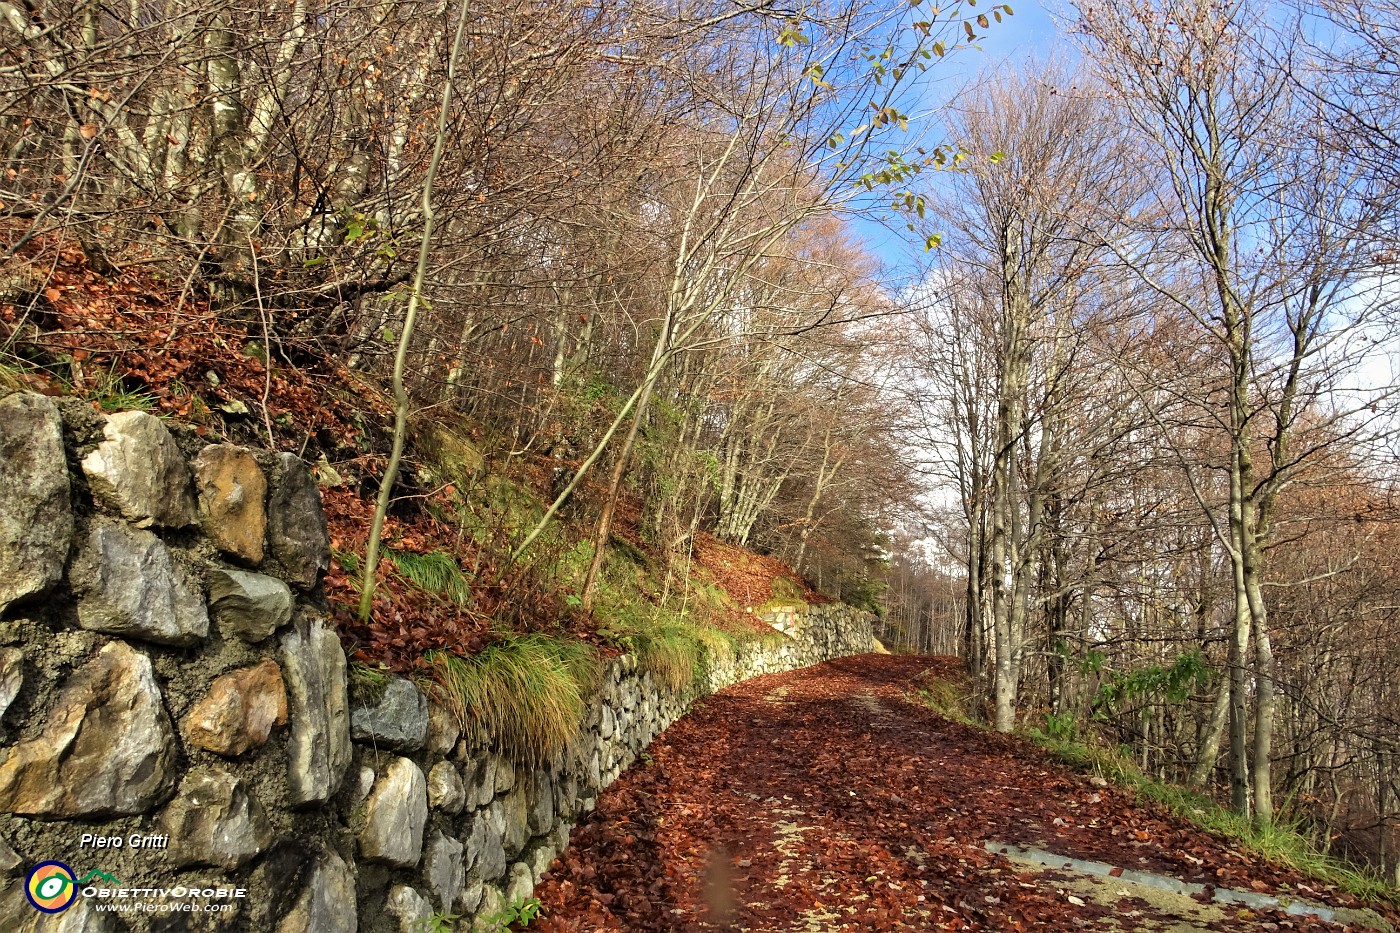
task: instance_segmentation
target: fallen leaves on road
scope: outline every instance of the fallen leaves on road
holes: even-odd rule
[[[1038,750],[1017,740],[952,722],[903,700],[910,682],[932,665],[951,670],[954,660],[868,655],[789,674],[759,677],[706,699],[652,744],[652,764],[635,766],[604,793],[536,891],[546,910],[538,926],[547,931],[689,931],[982,930],[994,931],[1151,929],[1154,907],[1125,897],[1115,909],[1047,886],[1037,875],[981,848],[988,838],[1218,886],[1277,891],[1304,879],[1249,858],[1227,843],[1052,763]],[[1340,930],[1338,926],[1271,911],[1231,915],[1198,929]],[[1348,903],[1338,891],[1323,891],[1323,900]]]

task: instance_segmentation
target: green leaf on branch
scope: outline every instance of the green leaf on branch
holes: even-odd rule
[[[779,44],[786,48],[791,48],[801,44],[805,44],[810,42],[810,38],[804,34],[794,25],[789,25],[782,30],[778,37]]]

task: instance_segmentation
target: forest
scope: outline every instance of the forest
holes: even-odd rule
[[[530,625],[556,614],[594,632],[617,592],[617,552],[642,548],[659,608],[685,616],[693,566],[716,541],[786,562],[816,592],[874,611],[893,649],[960,655],[995,729],[1100,736],[1156,777],[1209,790],[1260,825],[1300,826],[1332,850],[1400,878],[1400,592],[1397,582],[1397,266],[1400,244],[1400,3],[1081,0],[1059,12],[1063,52],[990,62],[979,45],[1015,15],[1008,4],[914,0],[568,0],[0,1],[0,377],[7,387],[56,388],[112,405],[139,406],[313,461],[344,524],[330,589],[344,601],[346,632],[377,632],[376,580],[418,534],[448,542],[462,612]],[[537,507],[517,508],[511,497],[533,483]],[[976,76],[951,88],[940,73]]]

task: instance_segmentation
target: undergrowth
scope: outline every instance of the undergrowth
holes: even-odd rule
[[[946,679],[933,676],[926,673],[917,680],[916,700],[947,718],[966,724],[980,727],[984,725],[970,713],[969,698],[962,687]]]
[[[376,706],[382,698],[390,681],[390,675],[366,664],[353,660],[348,667],[348,690],[351,701],[358,706]]]
[[[464,733],[475,742],[495,738],[509,756],[531,766],[551,759],[578,735],[585,711],[585,699],[597,686],[602,669],[596,650],[581,640],[531,634],[509,636],[466,658],[438,650],[427,655],[443,700],[456,716]]]
[[[637,656],[640,671],[651,672],[654,679],[672,691],[679,693],[696,684],[711,670],[731,663],[735,655],[736,642],[734,637],[716,629],[682,622],[672,622],[622,638],[623,644]]]
[[[605,559],[595,598],[594,615],[599,621],[599,633],[618,648],[636,656],[639,668],[672,692],[683,692],[701,681],[710,670],[731,664],[739,641],[768,637],[757,630],[732,632],[720,627],[736,607],[731,597],[721,587],[699,581],[684,598],[673,592],[668,600],[661,595],[665,589],[660,578],[666,571],[634,545],[617,541]],[[560,587],[567,587],[581,579],[593,552],[590,543],[582,542],[562,556],[556,572]],[[784,636],[774,631],[770,633],[779,643]]]
[[[1400,904],[1400,892],[1372,873],[1321,851],[1302,830],[1300,823],[1258,825],[1249,818],[1221,806],[1209,797],[1181,786],[1162,782],[1143,773],[1135,764],[1116,751],[1096,743],[1062,735],[1055,735],[1031,726],[1019,733],[1072,770],[1093,774],[1132,792],[1139,800],[1159,804],[1175,816],[1232,841],[1242,848],[1268,861],[1335,886],[1364,900],[1388,900]]]
[[[387,549],[387,555],[397,571],[407,582],[421,590],[441,596],[461,606],[469,605],[472,598],[471,585],[454,556],[444,551],[435,551],[420,554],[401,550]]]
[[[652,675],[653,679],[673,692],[680,692],[689,687],[698,675],[701,655],[699,644],[689,633],[675,626],[665,626],[622,637],[637,657],[639,669]]]
[[[1159,781],[1145,774],[1119,751],[1079,737],[1059,719],[1051,717],[1046,729],[1027,727],[1017,733],[1072,770],[1096,776],[1131,792],[1139,801],[1158,804],[1176,817],[1234,842],[1237,846],[1269,862],[1295,870],[1304,875],[1339,888],[1364,900],[1400,903],[1400,891],[1372,873],[1321,851],[1297,824],[1256,825],[1253,821],[1220,805],[1211,798],[1181,786]],[[914,700],[946,717],[982,729],[991,728],[969,706],[969,697],[962,687],[944,678],[924,676],[917,682]]]

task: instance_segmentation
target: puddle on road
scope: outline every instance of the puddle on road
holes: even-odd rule
[[[1212,903],[1203,903],[1191,895],[1202,895],[1206,887],[1159,874],[1130,869],[1117,869],[1104,863],[1075,859],[1036,849],[988,842],[984,848],[1022,866],[1030,866],[1048,881],[1075,896],[1108,907],[1118,908],[1125,897],[1142,904],[1143,909],[1120,913],[1122,930],[1147,930],[1165,933],[1191,933],[1209,929],[1206,924],[1257,910],[1280,910],[1302,918],[1312,918],[1388,933],[1394,929],[1374,911],[1334,908],[1306,901],[1215,887]]]

